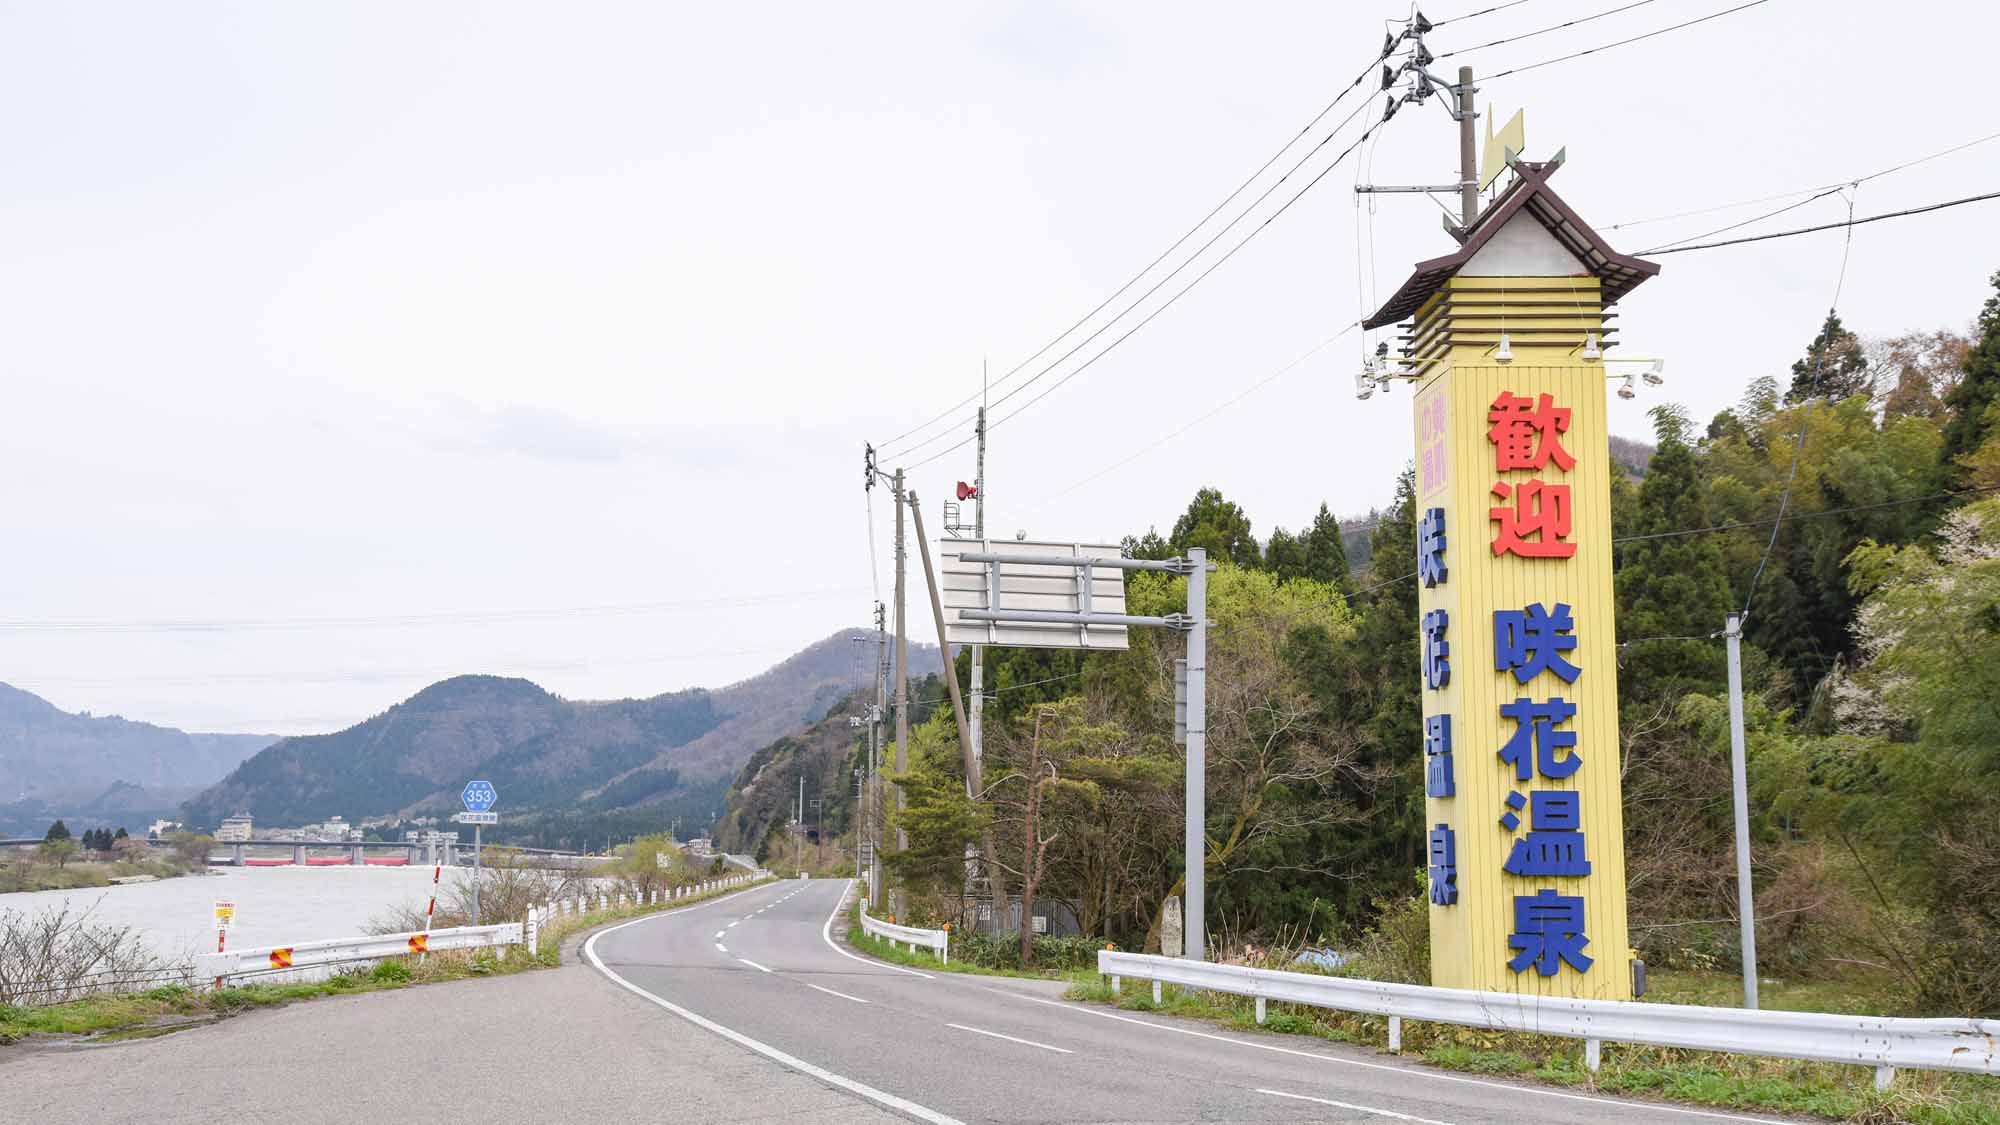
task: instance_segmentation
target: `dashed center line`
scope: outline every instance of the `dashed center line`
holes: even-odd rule
[[[1283,1098],[1309,1102],[1355,1111],[1385,1118],[1416,1123],[1420,1125],[1451,1125],[1449,1123],[1418,1117],[1384,1109],[1323,1098],[1262,1088],[1257,1088],[1258,1093]]]
[[[1068,1049],[1058,1047],[991,1031],[949,1022],[946,1026],[956,1029],[1033,1047],[1057,1053],[1069,1054],[1074,1052]]]
[[[762,972],[771,973],[772,970],[758,963],[742,957],[737,957],[738,961]]]
[[[806,982],[809,987],[821,992],[858,1003],[868,1004],[868,1000],[808,982]]]

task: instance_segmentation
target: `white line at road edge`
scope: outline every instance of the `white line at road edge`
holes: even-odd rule
[[[824,993],[855,1002],[864,1004],[871,1003],[868,1000],[808,982],[803,982],[810,988],[820,991]]]
[[[844,957],[864,964],[920,977],[926,979],[936,979],[933,975],[860,956],[842,949],[831,937],[830,929],[833,919],[839,916],[846,903],[846,890],[852,886],[852,880],[847,880],[841,895],[823,927],[822,936],[829,948]]]
[[[623,928],[670,915],[662,914],[633,920],[601,930],[586,941],[583,948],[584,955],[598,971],[619,986],[701,1028],[754,1051],[785,1066],[836,1087],[935,1125],[963,1125],[953,1118],[817,1066],[713,1021],[662,998],[632,983],[608,968],[595,952],[594,945],[599,938]]]
[[[1520,1093],[1634,1109],[1647,1110],[1720,1120],[1753,1123],[1757,1125],[1787,1125],[1779,1120],[1692,1109],[1658,1102],[1616,1099],[1571,1093],[1529,1085],[1518,1085],[1467,1077],[1411,1067],[1390,1065],[1289,1048],[1128,1017],[1082,1005],[1043,999],[1001,989],[986,987],[986,991],[1016,999],[1163,1031],[1309,1059],[1320,1062],[1391,1072],[1411,1078],[1426,1078],[1433,1081],[1471,1085]]]
[[[746,958],[738,957],[737,959],[742,963],[767,974],[773,972],[770,969],[756,962]]]
[[[1310,1102],[1346,1109],[1397,1120],[1418,1123],[1418,1125],[1451,1125],[1446,1123],[1378,1108],[1305,1095],[1285,1092],[1270,1089],[1258,1088],[1258,1093],[1284,1098]]]
[[[1073,1054],[1071,1050],[991,1031],[954,1023],[946,1023],[947,1027],[1058,1053]]]

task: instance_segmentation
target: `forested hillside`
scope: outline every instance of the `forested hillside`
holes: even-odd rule
[[[2000,274],[1992,294],[1967,294],[1973,330],[1868,339],[1831,317],[1789,370],[1747,380],[1737,404],[1703,421],[1667,401],[1653,409],[1654,448],[1623,442],[1613,456],[1622,750],[1633,939],[1657,966],[1729,967],[1737,961],[1723,628],[1726,613],[1744,607],[1758,933],[1764,973],[1816,978],[1859,964],[1894,976],[1911,1011],[1992,1013],[2000,1008],[2000,684]],[[1412,479],[1407,469],[1350,577],[1342,528],[1322,509],[1302,533],[1255,536],[1253,518],[1215,488],[1202,489],[1166,536],[1152,530],[1127,541],[1136,555],[1162,557],[1199,545],[1223,565],[1210,581],[1208,865],[1210,933],[1220,942],[1266,941],[1287,933],[1351,940],[1418,889],[1423,828]],[[1132,947],[1156,947],[1160,904],[1181,889],[1181,756],[1171,740],[1171,666],[1180,638],[1136,630],[1128,653],[995,650],[988,667],[987,799],[966,800],[950,717],[936,716],[913,737],[918,762],[903,780],[911,845],[891,866],[934,912],[958,912],[962,849],[991,824],[1010,886],[1038,874],[1041,893],[1069,900],[1091,934]],[[1127,588],[1132,613],[1165,613],[1182,605],[1178,579],[1139,573]],[[1054,836],[1043,863],[1024,844],[1026,779],[1039,777],[1039,836]]]
[[[714,691],[697,689],[641,699],[594,702],[566,701],[523,679],[470,675],[444,680],[360,724],[335,733],[283,739],[249,760],[184,806],[188,823],[211,827],[240,808],[264,824],[301,824],[339,815],[349,818],[438,816],[454,811],[464,783],[477,775],[495,784],[506,819],[496,838],[548,846],[575,846],[707,821],[717,814],[728,781],[757,747],[825,714],[827,708],[868,680],[875,634],[850,629],[819,641],[756,676]],[[936,648],[912,645],[912,668],[937,667]]]

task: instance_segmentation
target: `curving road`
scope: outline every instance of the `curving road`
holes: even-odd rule
[[[682,1029],[693,1027],[762,1056],[772,1065],[843,1091],[854,1103],[925,1121],[1333,1121],[1623,1123],[1780,1120],[1611,1098],[1447,1073],[1369,1052],[1297,1038],[1216,1031],[1207,1025],[1063,1002],[1052,982],[915,972],[861,957],[839,943],[850,884],[840,880],[778,882],[690,910],[654,915],[600,931],[585,944],[585,956],[606,983],[653,1006],[649,1017]]]

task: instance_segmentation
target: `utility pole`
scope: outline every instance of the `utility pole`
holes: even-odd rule
[[[1475,128],[1476,115],[1474,100],[1473,69],[1468,66],[1461,66],[1458,71],[1458,81],[1456,87],[1458,106],[1460,181],[1459,185],[1462,228],[1469,230],[1479,212],[1477,140]]]
[[[894,759],[895,770],[900,774],[907,770],[908,720],[908,665],[906,608],[905,473],[900,467],[893,476],[893,490],[896,512],[894,606],[896,638],[895,679],[896,741]],[[899,851],[907,848],[907,832],[899,825],[896,832],[897,846]],[[904,795],[898,787],[896,805],[898,812],[904,807]]]
[[[970,744],[973,762],[983,760],[983,646],[974,643],[971,647],[970,689],[971,693]],[[985,495],[984,464],[986,444],[985,365],[982,361],[982,404],[978,411],[976,425],[976,456],[974,490],[975,512],[975,539],[984,544],[985,536],[984,505]]]
[[[871,862],[866,877],[871,904],[879,911],[880,907],[880,839],[881,795],[879,771],[881,724],[886,705],[886,683],[887,657],[884,607],[878,602],[875,609],[875,620],[878,648],[874,674],[876,689],[876,701],[870,724],[870,742],[867,787],[869,791],[868,806],[868,835]]]
[[[951,656],[940,593],[917,498],[913,494],[910,499],[939,644],[944,656],[945,677],[963,750],[967,797],[976,800],[983,789],[980,758],[971,741],[968,721]],[[982,850],[986,867],[986,878],[997,920],[1006,917],[1005,899],[991,829],[982,833]],[[1028,925],[1028,920],[1024,918],[1021,924]]]
[[[1205,548],[1190,548],[1187,554],[1188,567],[1186,574],[1189,627],[1187,633],[1185,806],[1183,956],[1190,961],[1205,960],[1205,722],[1206,590],[1208,568]]]
[[[1750,865],[1745,740],[1740,651],[1742,613],[1727,614],[1724,635],[1726,639],[1728,679],[1738,907],[1745,1007],[1754,1010],[1759,1007],[1753,890]]]

